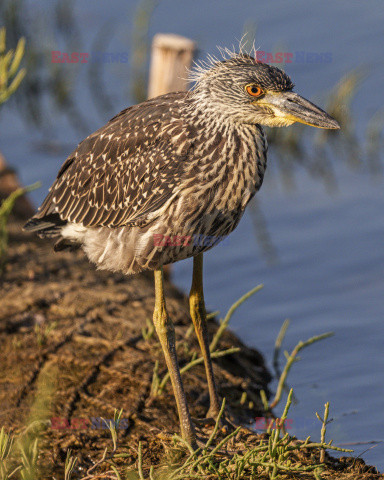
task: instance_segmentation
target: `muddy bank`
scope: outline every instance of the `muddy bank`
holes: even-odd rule
[[[167,371],[156,335],[152,334],[150,322],[154,305],[153,282],[151,273],[129,277],[97,271],[89,263],[81,252],[54,254],[52,244],[20,231],[21,223],[13,221],[10,225],[10,244],[7,261],[1,281],[0,324],[0,424],[18,430],[24,427],[31,419],[31,409],[47,424],[42,433],[43,442],[48,447],[44,461],[50,469],[61,469],[68,447],[86,465],[90,465],[89,453],[94,457],[110,443],[110,435],[101,424],[100,418],[113,418],[114,409],[123,409],[124,420],[120,434],[124,442],[135,450],[139,439],[148,444],[155,444],[158,432],[178,432],[177,416],[170,381],[162,393],[154,398],[152,385],[154,377],[161,381]],[[249,422],[262,411],[258,393],[261,388],[266,390],[270,378],[260,354],[244,345],[231,333],[225,332],[218,345],[218,351],[238,346],[242,351],[214,360],[214,367],[221,395],[226,397],[232,415],[238,421]],[[190,326],[187,298],[167,280],[166,291],[169,314],[174,321],[178,345],[178,353],[181,365],[190,360],[193,352],[199,352],[198,345]],[[207,389],[203,365],[197,365],[183,375],[193,417],[204,417],[208,406]],[[45,398],[44,405],[49,411],[35,412],[39,398]],[[212,336],[217,329],[217,323],[210,321],[209,327]],[[245,405],[239,403],[245,391],[247,395]],[[158,448],[151,448],[153,455],[157,456]],[[159,365],[154,376],[156,361]]]

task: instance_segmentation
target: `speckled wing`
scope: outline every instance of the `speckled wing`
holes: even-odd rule
[[[69,157],[63,165],[47,197],[34,218],[43,220],[57,213],[61,220],[80,224],[90,227],[100,226],[117,227],[125,225],[139,225],[145,223],[147,214],[156,211],[171,197],[182,176],[192,143],[181,115],[181,106],[185,103],[186,92],[180,92],[163,96],[126,109],[112,119],[103,127],[85,139]]]

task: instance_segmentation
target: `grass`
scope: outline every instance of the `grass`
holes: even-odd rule
[[[19,39],[15,49],[6,51],[6,30],[3,26],[0,30],[0,105],[7,101],[10,97],[18,88],[26,74],[26,70],[23,68],[20,69],[20,65],[24,55],[25,49],[25,39],[23,38]]]
[[[4,267],[4,264],[8,247],[8,232],[7,225],[9,217],[11,213],[18,198],[27,193],[39,187],[40,183],[38,182],[34,184],[27,187],[20,188],[11,193],[7,198],[3,200],[0,206],[0,268]]]
[[[244,480],[258,478],[276,479],[278,474],[297,473],[312,473],[314,478],[320,478],[321,471],[325,468],[324,461],[324,450],[333,450],[347,452],[352,451],[332,446],[332,441],[325,442],[326,420],[322,422],[321,437],[321,442],[311,442],[309,436],[304,442],[298,442],[295,438],[283,433],[282,426],[287,418],[292,398],[293,391],[291,389],[282,416],[276,424],[276,428],[271,430],[267,439],[260,439],[258,443],[252,446],[244,444],[239,449],[239,445],[230,445],[240,432],[242,427],[239,427],[215,444],[215,438],[219,429],[219,421],[224,409],[224,402],[214,429],[205,446],[195,451],[190,451],[181,466],[169,465],[158,470],[150,469],[148,477],[144,476],[143,470],[139,468],[139,479],[151,478],[174,480],[190,479],[225,478],[236,480]],[[303,451],[308,452],[313,452],[321,459],[309,465],[304,465],[300,458]],[[177,442],[184,443],[179,437],[174,436],[174,448],[177,448]],[[138,466],[143,465],[139,455]]]
[[[284,386],[289,372],[294,362],[298,361],[297,354],[304,348],[324,339],[329,338],[335,334],[332,332],[328,332],[317,336],[314,336],[305,341],[300,341],[295,347],[290,354],[286,354],[287,361],[283,371],[279,379],[277,388],[275,396],[272,402],[267,406],[267,410],[275,408],[278,404],[280,402]],[[264,405],[267,404],[263,401]],[[264,395],[265,398],[265,392]]]
[[[24,55],[25,49],[25,38],[19,39],[15,49],[6,50],[6,27],[0,29],[0,106],[7,101],[18,88],[26,74],[25,68],[19,68]],[[7,224],[9,216],[17,199],[18,198],[36,186],[21,188],[11,193],[8,198],[3,201],[0,207],[0,270],[2,269],[7,251],[8,239]]]
[[[0,480],[39,480],[42,476],[38,465],[39,453],[39,441],[42,430],[49,422],[51,401],[54,390],[57,377],[57,373],[56,368],[47,364],[40,374],[37,384],[35,399],[31,407],[26,425],[17,436],[5,431],[4,426],[0,432]]]
[[[213,431],[203,446],[194,451],[180,436],[174,435],[163,465],[155,466],[144,465],[142,446],[139,442],[137,468],[124,469],[115,461],[123,457],[117,453],[116,425],[111,422],[110,429],[113,447],[110,453],[106,449],[100,459],[80,479],[89,480],[99,478],[107,478],[119,480],[161,480],[214,479],[249,480],[257,478],[274,480],[281,474],[306,474],[308,478],[321,479],[322,472],[326,470],[325,455],[326,450],[341,452],[352,452],[352,450],[340,448],[332,445],[332,440],[327,442],[325,438],[329,407],[327,403],[325,407],[324,420],[316,413],[321,423],[321,442],[312,442],[309,436],[305,441],[299,441],[282,430],[287,417],[292,400],[293,391],[291,388],[282,416],[275,421],[276,427],[271,429],[268,436],[252,442],[241,442],[242,427],[237,428],[223,438],[220,438],[220,420],[224,412],[225,402],[224,400]],[[65,466],[65,479],[70,480],[77,460],[68,453]],[[94,473],[97,468],[103,466],[107,468],[100,474]],[[310,461],[305,459],[310,455]]]
[[[44,347],[47,343],[49,337],[51,333],[57,326],[57,322],[52,322],[48,324],[48,325],[36,323],[35,327],[34,328],[36,336],[36,341],[39,347]]]

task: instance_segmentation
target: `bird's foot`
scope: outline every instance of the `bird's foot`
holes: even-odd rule
[[[192,417],[192,421],[196,426],[201,428],[202,427],[214,426],[216,422],[214,418],[209,417],[203,418]]]

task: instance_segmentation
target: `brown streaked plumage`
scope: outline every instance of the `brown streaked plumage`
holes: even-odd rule
[[[41,207],[25,228],[37,232],[40,236],[60,237],[55,249],[83,247],[87,255],[99,268],[131,274],[146,269],[155,269],[156,299],[154,321],[164,351],[174,390],[184,438],[195,445],[194,431],[190,418],[177,363],[173,328],[166,311],[162,283],[162,265],[194,256],[194,269],[190,300],[191,315],[204,357],[211,403],[208,415],[217,416],[220,406],[214,380],[209,350],[202,285],[202,252],[210,248],[227,235],[236,227],[247,205],[262,184],[266,165],[267,142],[261,125],[286,126],[297,121],[322,128],[339,128],[337,122],[316,106],[292,92],[293,85],[289,77],[279,69],[258,62],[248,55],[241,52],[221,61],[212,59],[208,65],[196,69],[194,76],[195,86],[191,92],[177,92],[152,99],[124,110],[84,140],[66,160]],[[156,236],[168,238],[190,238],[189,242],[158,244],[155,240]],[[195,241],[207,237],[211,242]]]
[[[220,238],[230,233],[238,222],[247,203],[262,183],[265,167],[266,143],[262,129],[257,125],[240,126],[226,122],[220,125],[211,124],[203,114],[196,120],[195,99],[190,92],[177,92],[153,99],[123,111],[100,129],[83,141],[64,163],[47,197],[32,221],[41,236],[61,235],[66,242],[59,241],[58,248],[71,242],[83,244],[88,255],[101,269],[120,270],[127,274],[135,273],[146,268],[154,268],[193,255],[210,247],[205,245],[194,245],[194,238],[202,236]],[[160,234],[169,237],[193,237],[186,247],[154,246],[154,236]],[[117,259],[115,241],[122,238],[121,253]],[[205,195],[206,202],[201,201],[201,194]]]

